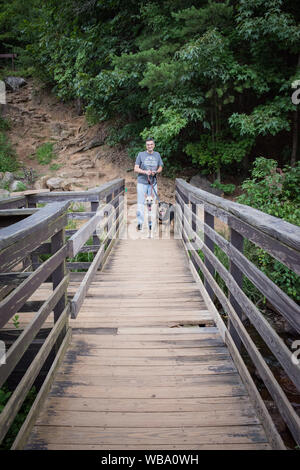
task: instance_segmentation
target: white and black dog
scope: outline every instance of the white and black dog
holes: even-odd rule
[[[171,223],[174,219],[174,206],[170,203],[162,201],[160,201],[158,205],[158,213],[159,223],[165,225],[171,224]]]

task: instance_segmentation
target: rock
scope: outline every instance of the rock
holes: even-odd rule
[[[38,182],[41,186],[41,190],[42,189],[46,189],[47,188],[47,184],[46,184],[48,179],[52,177],[49,175],[45,175],[41,177],[38,181]],[[40,188],[36,188],[36,189],[40,189]]]
[[[5,172],[3,177],[2,180],[2,184],[9,183],[9,184],[13,182],[14,178],[14,175],[10,172]]]
[[[20,185],[22,185],[24,188],[24,183],[22,181],[18,180],[14,180],[11,184],[10,187],[10,191],[12,192],[19,191],[21,190],[17,187]]]
[[[78,180],[75,178],[71,178],[64,181],[63,182],[61,186],[64,191],[70,191],[74,189],[74,185],[76,186],[78,184]]]
[[[71,169],[69,170],[61,173],[60,172],[58,176],[62,178],[79,178],[83,176],[84,174],[83,170],[81,169]]]
[[[197,174],[190,179],[189,183],[194,186],[205,191],[209,192],[218,196],[222,196],[223,192],[219,189],[211,187],[211,184],[208,179],[203,176],[199,174]]]
[[[71,160],[72,165],[80,165],[84,163],[89,163],[90,161],[90,160],[86,155],[85,157],[81,157],[77,158],[72,157],[70,158]]]
[[[54,137],[55,136],[60,136],[62,132],[66,130],[66,125],[63,124],[59,122],[55,122],[50,124],[50,130]]]
[[[0,199],[4,199],[9,197],[10,196],[10,192],[9,191],[4,189],[0,189]]]
[[[47,187],[51,190],[61,189],[64,182],[64,181],[62,178],[58,177],[55,177],[48,179],[46,182]]]
[[[96,165],[92,162],[90,161],[86,161],[79,165],[81,166],[80,167],[83,169],[88,169],[96,167],[94,166]]]
[[[0,180],[2,180],[4,176],[4,173],[2,172],[0,172]]]
[[[4,78],[4,81],[6,85],[7,89],[13,92],[17,91],[20,87],[25,86],[27,83],[24,79],[20,77],[15,77],[12,76]]]

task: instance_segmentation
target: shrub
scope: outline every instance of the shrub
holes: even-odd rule
[[[45,165],[50,164],[52,160],[56,158],[56,156],[54,153],[53,148],[54,144],[49,142],[43,144],[37,149],[36,154],[37,159],[40,164]]]
[[[0,171],[3,172],[13,172],[17,170],[18,168],[18,164],[14,150],[13,150],[10,142],[5,134],[0,132]]]

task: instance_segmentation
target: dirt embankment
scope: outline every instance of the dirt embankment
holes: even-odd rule
[[[129,158],[125,150],[120,147],[110,147],[104,143],[108,133],[109,123],[102,123],[92,126],[88,125],[84,116],[79,116],[74,105],[63,103],[40,85],[29,79],[27,85],[12,93],[7,93],[7,104],[5,114],[12,124],[11,129],[8,133],[22,166],[34,170],[37,178],[34,184],[35,189],[46,187],[46,180],[52,177],[61,177],[64,181],[64,188],[70,190],[83,190],[100,185],[115,178],[125,178],[129,203],[136,201],[136,177],[133,171],[134,161]],[[53,142],[56,156],[48,165],[41,165],[35,155],[38,148],[46,142]],[[159,194],[162,200],[174,202],[174,180],[160,176],[159,181]]]

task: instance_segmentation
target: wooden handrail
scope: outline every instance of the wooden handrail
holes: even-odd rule
[[[243,324],[244,314],[248,317],[296,387],[300,388],[299,366],[295,365],[291,359],[292,353],[258,309],[243,292],[242,285],[243,276],[247,276],[259,291],[264,294],[296,331],[300,332],[300,307],[251,262],[243,253],[243,239],[247,238],[260,246],[295,272],[299,272],[300,260],[300,228],[250,207],[228,201],[196,188],[180,179],[176,179],[176,230],[182,240],[189,255],[190,262],[198,276],[200,269],[204,277],[204,283],[211,298],[217,297],[228,316],[227,328],[218,313],[217,324],[222,325],[223,337],[230,350],[234,351],[235,358],[241,365],[243,360],[239,353],[242,342],[288,426],[296,442],[300,444],[300,420]],[[228,241],[214,230],[214,217],[218,217],[228,225],[232,236]],[[230,267],[228,271],[214,253],[216,244],[227,255],[230,262]],[[216,271],[226,284],[229,293],[228,298],[215,280]],[[203,210],[203,220],[197,213],[199,204]],[[204,256],[204,262],[198,254],[201,250]]]
[[[3,291],[3,296],[0,300],[0,329],[19,311],[36,311],[35,316],[8,351],[6,364],[0,370],[0,386],[6,381],[39,332],[50,313],[54,312],[54,325],[42,347],[23,377],[0,415],[0,442],[4,437],[54,344],[57,354],[31,410],[12,447],[17,448],[24,442],[34,423],[34,418],[53,380],[54,372],[60,363],[71,336],[68,321],[72,306],[72,317],[76,317],[78,313],[94,274],[105,261],[114,243],[114,233],[120,231],[120,224],[123,220],[123,198],[125,183],[124,179],[117,179],[90,190],[83,191],[27,193],[21,196],[0,200],[0,218],[3,227],[0,231],[0,286]],[[88,271],[74,298],[68,298],[67,289],[70,276],[67,272],[67,266],[75,270],[78,263],[67,263],[67,258],[75,256],[79,251],[96,253],[93,262],[83,263]],[[53,291],[45,301],[27,300],[44,282],[53,283]],[[91,212],[67,212],[71,202],[90,202]],[[79,230],[64,230],[69,219],[89,219]],[[14,267],[29,257],[32,264],[26,264],[26,272],[11,272]],[[101,220],[106,231],[104,239],[100,241],[96,229]],[[43,262],[38,262],[41,254],[50,254],[49,258]],[[93,235],[93,245],[85,246],[86,241]],[[46,207],[36,208],[37,203],[44,203]],[[71,233],[72,237],[66,241],[65,236]],[[104,212],[111,212],[108,217],[104,217]]]

